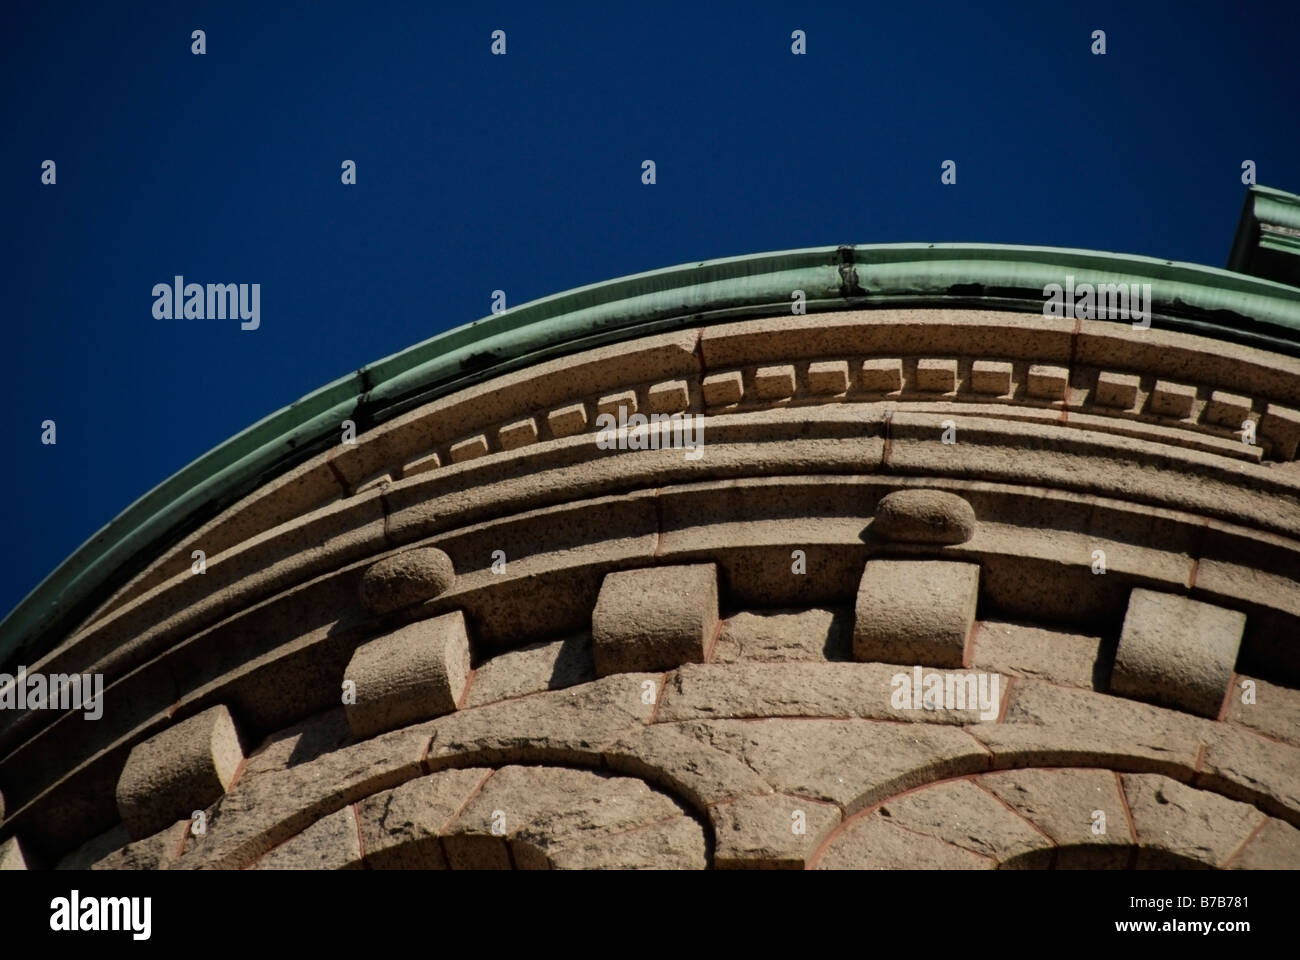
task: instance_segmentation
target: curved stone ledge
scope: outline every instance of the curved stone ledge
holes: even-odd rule
[[[411,618],[467,609],[478,644],[516,644],[585,627],[604,571],[660,557],[658,562],[719,561],[728,595],[741,605],[848,601],[870,550],[861,537],[877,500],[902,480],[840,477],[691,485],[607,501],[615,515],[586,502],[555,508],[578,523],[567,528],[553,510],[521,514],[438,541],[466,572],[448,594],[402,615]],[[1242,667],[1275,671],[1294,661],[1294,648],[1278,639],[1277,623],[1293,623],[1299,602],[1292,583],[1279,576],[1277,591],[1247,602],[1232,588],[1257,576],[1247,567],[1198,557],[1201,546],[1212,542],[1237,559],[1295,569],[1294,551],[1256,539],[1258,534],[1206,526],[1203,520],[1169,512],[1156,517],[1138,508],[1062,495],[1036,496],[998,485],[953,485],[987,518],[970,542],[941,548],[955,558],[980,563],[982,588],[993,607],[1015,614],[1051,612],[1043,591],[1069,599],[1060,613],[1066,620],[1123,606],[1130,586],[1196,591],[1249,613]],[[60,778],[68,762],[106,749],[117,751],[157,729],[178,700],[187,711],[227,700],[263,732],[327,706],[353,647],[384,625],[358,618],[355,586],[366,561],[238,614],[109,686],[107,703],[116,707],[90,730],[75,714],[62,718],[4,758],[5,786],[15,813]],[[491,544],[504,542],[545,551],[512,561],[505,577],[490,572]],[[809,555],[811,577],[791,577],[789,559],[795,543]],[[1108,554],[1109,573],[1099,578],[1089,568],[1098,547]],[[801,539],[792,544],[784,516],[799,515]],[[172,678],[210,681],[189,693]],[[1002,510],[1018,522],[1003,528],[994,520]],[[1154,547],[1135,547],[1113,536],[1144,540]],[[618,513],[626,517],[625,539],[619,537]],[[572,547],[555,538],[568,529]],[[1061,527],[1083,527],[1072,539]]]
[[[1084,364],[1071,374],[1070,413],[1093,401],[1093,382],[1103,369],[1137,371],[1142,379],[1129,409],[1094,403],[1089,410],[1132,421],[1129,431],[1149,419],[1149,429],[1236,456],[1231,435],[1242,426],[1224,421],[1230,403],[1213,402],[1213,391],[1251,401],[1249,410],[1286,460],[1293,458],[1300,425],[1289,413],[1265,418],[1269,406],[1300,406],[1300,365],[1294,359],[1187,334],[1156,330],[1134,331],[1095,321],[1072,322],[993,311],[955,310],[874,310],[748,321],[643,338],[549,362],[458,392],[362,434],[357,443],[322,454],[254,493],[193,534],[169,555],[122,588],[89,619],[89,624],[189,566],[193,543],[207,543],[211,555],[354,492],[371,477],[414,475],[433,463],[454,465],[451,447],[469,434],[482,433],[486,452],[514,449],[492,439],[507,424],[532,422],[537,443],[550,439],[547,412],[579,399],[595,411],[602,399],[626,393],[649,410],[652,389],[679,382],[691,409],[701,410],[698,379],[730,364],[800,359],[793,367],[803,384],[813,357],[885,355],[905,344],[904,358],[948,353],[959,357],[959,393],[967,400],[1026,403],[1029,361]],[[1181,417],[1175,431],[1159,425],[1166,418],[1142,416],[1148,397],[1160,377],[1200,384],[1203,395],[1195,403],[1197,425]],[[975,391],[971,365],[989,355],[1015,360],[1005,396]],[[819,403],[829,394],[806,387]]]
[[[208,594],[202,601],[159,624],[158,612],[169,608],[172,594],[166,585],[104,619],[37,664],[51,673],[69,669],[69,656],[84,644],[89,663],[111,651],[112,657],[135,663],[163,635],[198,630],[230,609],[248,605],[289,582],[385,545],[407,544],[453,526],[588,495],[605,494],[710,476],[737,477],[808,470],[954,476],[1058,487],[1146,502],[1184,505],[1229,521],[1300,537],[1300,481],[1257,466],[1231,464],[1197,451],[1176,451],[1130,438],[1044,434],[1030,426],[981,418],[952,418],[961,439],[954,446],[936,442],[943,429],[935,416],[895,411],[889,418],[888,457],[884,440],[886,406],[819,408],[815,413],[771,412],[759,418],[739,416],[719,418],[705,428],[714,439],[703,467],[680,456],[680,451],[631,451],[612,456],[577,438],[523,459],[489,457],[451,469],[459,471],[396,483],[380,495],[385,515],[363,520],[365,533],[354,533],[353,508],[345,501],[329,514],[348,531],[341,539],[298,557],[291,552],[304,534],[292,526],[268,533],[231,556],[215,557],[203,584],[187,572],[172,582],[183,598],[203,585],[210,591],[224,583],[237,588]],[[765,433],[771,446],[747,447],[745,437]],[[805,440],[812,425],[826,440]],[[1095,461],[1084,471],[1081,460]]]

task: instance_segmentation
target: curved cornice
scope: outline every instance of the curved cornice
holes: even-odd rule
[[[342,377],[265,418],[205,454],[141,497],[84,543],[0,622],[0,665],[49,645],[48,639],[71,627],[161,549],[265,482],[334,444],[342,420],[353,419],[359,432],[454,391],[549,358],[657,332],[789,311],[792,290],[804,290],[809,312],[884,306],[964,306],[1042,312],[1044,287],[1072,273],[1078,282],[1152,284],[1152,325],[1300,356],[1300,288],[1218,269],[1136,256],[1070,249],[976,244],[892,244],[811,248],[687,264],[582,287],[537,300],[443,333]]]

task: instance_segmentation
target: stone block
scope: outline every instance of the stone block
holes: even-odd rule
[[[922,359],[917,362],[916,375],[916,388],[922,391],[942,393],[955,392],[958,368],[956,359]]]
[[[402,470],[402,478],[404,479],[435,470],[441,466],[441,458],[437,452],[427,454],[405,464]]]
[[[498,431],[498,438],[503,450],[512,450],[536,442],[539,434],[536,422],[532,417],[527,417],[502,426]]]
[[[463,614],[458,610],[439,617],[414,622],[359,646],[347,668],[344,679],[355,682],[355,703],[345,705],[349,727],[358,739],[454,711],[466,685],[470,667],[470,651]]]
[[[1227,869],[1282,870],[1300,870],[1300,830],[1280,820],[1270,819],[1264,826],[1227,865]]]
[[[686,410],[689,404],[689,390],[687,381],[679,379],[655,384],[650,387],[647,392],[647,408],[650,413],[665,413],[669,414],[682,412]]]
[[[630,416],[638,411],[636,391],[628,390],[602,396],[597,402],[596,409],[598,414],[609,414],[618,419],[620,408],[624,411],[624,416]]]
[[[363,605],[372,613],[380,615],[432,599],[445,591],[454,583],[455,573],[451,558],[438,548],[426,547],[404,551],[379,561],[366,570],[360,581],[360,592]]]
[[[754,376],[754,385],[757,395],[763,400],[779,400],[793,397],[795,392],[795,373],[793,365],[781,365],[761,367],[756,370]]]
[[[11,837],[0,844],[0,871],[15,870],[24,870],[28,869],[27,861],[17,837]]]
[[[1161,380],[1155,383],[1150,398],[1151,411],[1163,416],[1180,419],[1184,419],[1190,416],[1197,396],[1197,389],[1193,386]]]
[[[590,639],[585,635],[576,635],[565,640],[533,645],[501,653],[482,663],[476,670],[466,706],[477,706],[546,690],[561,689],[594,680]]]
[[[1049,837],[1059,847],[1057,865],[1061,868],[1122,868],[1127,865],[1132,843],[1125,818],[1124,804],[1115,775],[1109,770],[1063,769],[1031,769],[990,774],[979,778],[979,784]],[[1094,832],[1094,823],[1101,823],[1094,811],[1101,811],[1105,818],[1106,832]]]
[[[961,667],[975,614],[979,579],[979,565],[948,561],[872,559],[867,562],[857,593],[853,639],[854,658],[860,661],[875,661],[904,665],[917,664],[942,667]]]
[[[881,813],[889,818],[891,823],[922,836],[931,837],[979,855],[989,857],[1000,863],[1015,857],[1022,857],[1049,845],[1044,836],[990,793],[976,785],[978,781],[963,779],[924,787],[885,802],[881,807]]]
[[[725,621],[713,655],[713,663],[730,663],[744,661],[819,661],[848,659],[848,625],[828,609],[791,610],[777,609],[741,612]]]
[[[313,870],[360,869],[361,857],[359,830],[352,806],[345,807],[319,820],[300,833],[270,851],[255,864],[256,869]]]
[[[862,380],[863,388],[870,392],[894,392],[902,389],[902,361],[898,359],[871,359],[864,361],[862,368]]]
[[[1222,391],[1214,390],[1211,395],[1206,407],[1205,416],[1207,422],[1239,432],[1244,421],[1252,415],[1252,402],[1250,398]]]
[[[976,361],[972,364],[970,381],[971,389],[977,393],[989,395],[1008,395],[1011,391],[1011,380],[1014,366],[1009,362],[997,361]]]
[[[1120,778],[1140,848],[1136,868],[1141,869],[1167,869],[1180,866],[1189,860],[1206,867],[1220,867],[1239,849],[1266,818],[1252,806],[1222,797],[1212,791],[1196,789],[1164,776],[1149,774],[1122,774]]]
[[[1296,458],[1297,445],[1300,440],[1300,412],[1271,403],[1266,407],[1259,425],[1259,434],[1270,441],[1280,459],[1290,461]]]
[[[837,806],[779,794],[741,797],[710,808],[716,839],[714,866],[718,869],[804,869],[820,843],[842,820]],[[801,833],[794,829],[795,825],[802,827]]]
[[[1132,409],[1136,403],[1138,390],[1140,385],[1140,377],[1136,375],[1107,372],[1100,372],[1093,398],[1095,404],[1118,409]]]
[[[821,870],[911,870],[923,866],[928,869],[959,870],[996,869],[996,861],[935,838],[916,834],[894,824],[880,812],[875,812],[849,824],[832,838],[815,867]]]
[[[584,405],[579,403],[562,407],[551,411],[547,417],[549,427],[554,437],[559,438],[579,434],[585,431],[587,426],[587,413]]]
[[[480,434],[453,444],[449,451],[451,462],[456,463],[469,461],[487,455],[489,451],[486,435]]]
[[[1131,592],[1111,677],[1112,693],[1212,718],[1218,715],[1232,676],[1245,625],[1245,614],[1176,595],[1136,588]]]
[[[609,573],[604,578],[592,617],[593,658],[598,677],[618,673],[668,670],[687,662],[703,662],[718,621],[718,594],[716,565],[710,564],[655,567]]]
[[[712,374],[705,377],[702,383],[702,388],[705,401],[708,406],[724,406],[737,403],[741,400],[743,393],[743,379],[740,371],[731,371],[726,373]]]
[[[364,846],[366,864],[373,869],[448,869],[439,838],[442,828],[452,820],[492,771],[487,768],[471,768],[442,771],[408,782],[392,790],[369,797],[357,804],[357,815]]]
[[[892,492],[881,499],[877,505],[873,522],[870,528],[873,535],[889,541],[951,545],[965,542],[973,536],[976,522],[974,511],[965,499],[949,492],[929,489],[912,489]]]
[[[193,811],[206,808],[224,795],[244,757],[233,719],[225,705],[217,705],[187,719],[136,745],[131,751],[116,786],[116,801],[119,814],[132,839],[142,839],[191,816]]]
[[[834,395],[846,392],[848,388],[849,377],[847,361],[827,361],[810,363],[808,371],[808,383],[812,393],[822,395]]]
[[[1065,399],[1068,386],[1069,372],[1067,368],[1058,366],[1035,364],[1029,367],[1027,377],[1027,393],[1034,398],[1052,401],[1061,401]]]

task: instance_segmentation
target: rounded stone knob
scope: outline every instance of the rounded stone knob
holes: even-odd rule
[[[976,520],[972,506],[961,497],[944,491],[924,489],[894,491],[880,500],[870,529],[875,536],[889,541],[950,545],[965,542],[973,536]]]
[[[375,614],[383,614],[432,599],[447,590],[455,580],[454,566],[449,556],[439,548],[425,547],[402,552],[379,561],[366,570],[360,581],[360,598],[366,609]]]

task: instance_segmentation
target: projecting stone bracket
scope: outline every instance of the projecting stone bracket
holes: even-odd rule
[[[597,675],[603,677],[614,673],[667,671],[688,662],[704,662],[719,621],[716,564],[708,564],[669,566],[612,572],[605,576],[592,617],[593,658]]]
[[[216,705],[136,745],[131,751],[116,786],[116,804],[123,823],[131,839],[142,839],[191,816],[194,810],[205,808],[224,795],[244,757],[234,721],[225,705]]]
[[[453,712],[465,690],[470,670],[470,650],[463,613],[458,610],[439,617],[414,622],[359,646],[350,661],[344,679],[354,684],[355,702],[345,702],[345,711],[351,731],[357,739],[365,739],[382,732]]]
[[[1217,718],[1230,684],[1245,625],[1245,614],[1175,595],[1138,588],[1131,591],[1111,679],[1111,692],[1211,718]]]
[[[857,593],[853,639],[853,658],[860,661],[962,668],[967,644],[974,622],[979,584],[979,565],[949,561],[876,559],[867,562]]]

